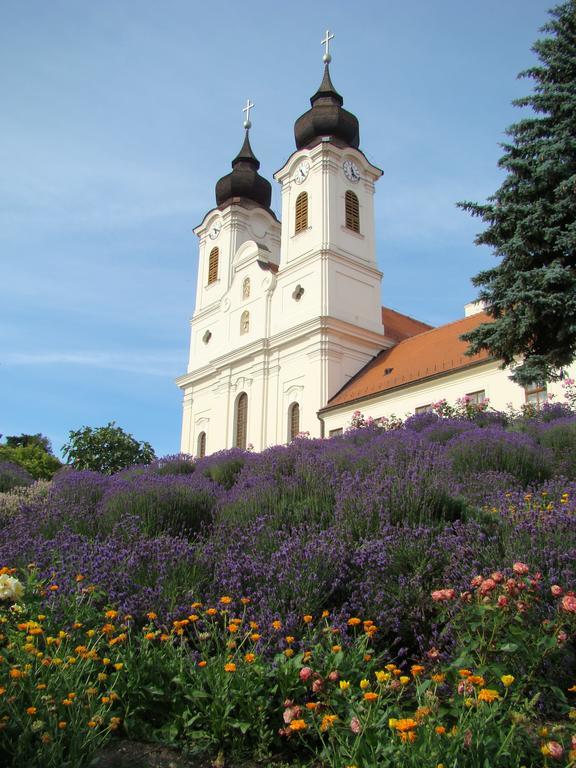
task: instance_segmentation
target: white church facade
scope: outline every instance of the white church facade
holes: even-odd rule
[[[281,222],[271,210],[271,184],[258,174],[259,164],[249,143],[249,108],[243,146],[232,164],[232,172],[216,183],[216,205],[194,230],[199,239],[198,277],[187,372],[176,380],[183,393],[182,452],[200,456],[230,447],[261,449],[290,441],[302,431],[313,437],[326,437],[348,427],[355,409],[375,418],[394,415],[403,417],[444,398],[450,402],[464,395],[490,399],[491,406],[503,410],[509,402],[518,408],[527,400],[539,402],[551,392],[561,392],[560,385],[526,391],[509,381],[508,374],[484,354],[468,357],[458,336],[488,318],[473,307],[462,320],[435,328],[381,305],[381,273],[378,269],[375,250],[374,191],[382,171],[370,163],[360,149],[358,118],[343,108],[343,100],[330,81],[329,56],[326,52],[324,78],[307,111],[295,123],[296,150],[274,177],[281,186]]]

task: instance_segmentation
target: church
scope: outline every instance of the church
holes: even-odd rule
[[[251,103],[247,101],[244,143],[232,163],[232,171],[216,183],[216,204],[194,230],[199,239],[198,276],[187,372],[176,380],[183,393],[182,453],[201,456],[231,447],[261,449],[290,441],[301,432],[314,437],[330,437],[347,429],[356,410],[373,419],[394,415],[401,418],[430,409],[432,403],[444,399],[452,403],[464,396],[476,404],[488,399],[491,407],[502,410],[529,402],[538,406],[551,395],[561,398],[560,384],[523,389],[509,380],[509,373],[485,352],[469,357],[460,336],[488,318],[477,304],[468,304],[463,318],[436,328],[380,304],[382,274],[378,269],[375,249],[374,192],[383,171],[370,163],[360,148],[359,120],[347,110],[331,79],[329,45],[332,36],[326,33],[323,78],[308,110],[294,122],[295,151],[273,177],[281,186],[281,222],[271,209],[271,183],[257,172],[260,166],[249,140]]]

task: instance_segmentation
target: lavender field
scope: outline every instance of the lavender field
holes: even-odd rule
[[[383,654],[400,671],[424,659],[449,664],[462,651],[455,621],[438,609],[438,590],[450,586],[451,595],[470,594],[471,585],[496,581],[482,593],[484,599],[520,563],[530,575],[529,591],[538,590],[538,622],[552,622],[559,594],[573,596],[576,585],[576,418],[569,405],[547,405],[540,413],[512,419],[488,411],[449,418],[430,413],[412,417],[395,430],[369,425],[328,440],[299,439],[259,454],[230,450],[201,459],[175,455],[110,476],[64,469],[40,490],[30,489],[16,500],[7,493],[0,502],[0,565],[32,574],[41,587],[39,608],[69,632],[71,607],[90,600],[90,610],[107,610],[150,639],[165,638],[196,605],[222,607],[223,598],[242,608],[242,619],[252,627],[281,628],[273,637],[257,634],[248,657],[298,659],[297,678],[313,640],[302,626],[329,614],[331,631],[343,648],[358,641],[349,616],[366,618],[372,655]],[[573,639],[565,635],[562,668],[554,673],[554,685],[566,688],[576,680]],[[202,656],[198,644],[190,643],[187,659],[194,666]],[[166,723],[160,719],[157,734],[166,734]],[[67,763],[64,746],[57,759]]]

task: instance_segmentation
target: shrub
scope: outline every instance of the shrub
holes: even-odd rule
[[[144,442],[139,442],[120,427],[115,426],[115,422],[110,422],[106,426],[98,428],[83,427],[82,429],[69,432],[69,442],[63,446],[63,453],[71,466],[78,470],[89,470],[101,472],[108,475],[113,474],[127,467],[139,464],[148,464],[156,457],[150,443]]]
[[[186,476],[167,477],[151,474],[145,477],[128,480],[118,479],[112,482],[102,501],[99,522],[101,530],[108,532],[125,515],[136,516],[141,520],[143,532],[150,537],[164,533],[194,538],[210,520],[216,501],[209,480],[203,483],[204,487],[192,486],[186,482]]]
[[[549,426],[541,429],[538,434],[540,444],[549,449],[553,457],[555,472],[571,479],[576,479],[576,420],[572,418],[556,421],[552,421]]]
[[[527,435],[513,434],[496,427],[489,427],[484,429],[476,428],[452,439],[446,447],[456,477],[462,480],[475,473],[484,472],[508,472],[525,485],[541,482],[551,476],[551,469],[541,449]]]
[[[0,492],[3,493],[19,487],[30,486],[33,482],[33,478],[27,470],[19,464],[12,461],[0,460]]]

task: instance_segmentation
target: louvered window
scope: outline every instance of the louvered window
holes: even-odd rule
[[[208,276],[208,284],[214,283],[218,278],[218,271],[219,249],[216,247],[211,250],[209,257]]]
[[[302,192],[296,197],[295,216],[295,233],[298,233],[308,228],[308,195],[306,192]]]
[[[360,232],[360,227],[359,204],[358,198],[354,192],[347,190],[345,197],[345,208],[346,228],[350,229],[356,232]]]
[[[199,434],[198,438],[197,453],[197,457],[201,458],[205,457],[206,453],[206,434],[204,431]]]
[[[290,441],[294,440],[300,431],[300,408],[298,403],[293,403],[289,409],[289,435]]]
[[[235,447],[246,449],[247,441],[247,427],[248,405],[248,398],[246,393],[242,393],[237,399],[236,410],[235,441]]]

